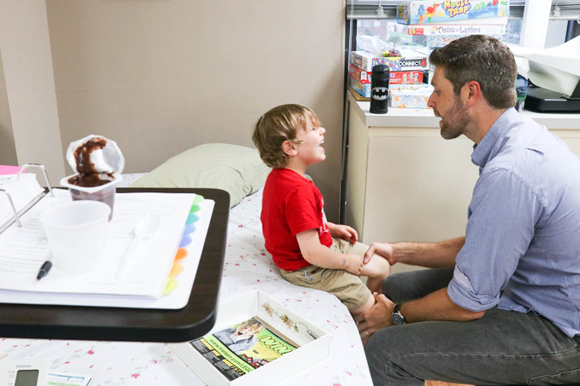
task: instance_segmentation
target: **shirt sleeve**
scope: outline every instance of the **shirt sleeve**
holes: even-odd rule
[[[315,194],[308,189],[296,188],[289,193],[285,201],[285,208],[284,213],[291,232],[294,236],[307,230],[314,229],[319,229],[321,225],[321,210]]]
[[[515,272],[521,257],[525,254],[534,236],[534,230],[543,209],[543,205],[537,195],[524,180],[509,169],[497,168],[483,172],[476,184],[472,200],[469,207],[469,218],[466,230],[465,244],[457,255],[454,275],[448,286],[448,294],[455,304],[472,311],[483,311],[496,306],[499,302],[501,292]]]

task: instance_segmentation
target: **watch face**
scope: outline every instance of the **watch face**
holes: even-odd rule
[[[404,323],[404,319],[400,313],[393,313],[392,318],[393,323],[396,325],[403,325]]]

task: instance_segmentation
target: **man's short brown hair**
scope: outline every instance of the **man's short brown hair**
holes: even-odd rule
[[[285,167],[288,162],[288,155],[283,151],[282,144],[287,140],[297,144],[301,142],[295,138],[300,129],[306,129],[308,120],[314,125],[320,125],[320,121],[314,112],[307,107],[297,104],[287,104],[273,108],[260,117],[255,126],[252,138],[255,145],[259,150],[261,158],[268,167],[278,168]]]
[[[489,105],[498,109],[513,107],[516,102],[515,82],[517,75],[517,66],[513,55],[509,48],[493,37],[482,35],[472,35],[452,41],[444,47],[435,49],[430,55],[429,60],[432,65],[444,67],[445,76],[453,85],[455,95],[459,96],[462,86],[471,81],[477,81],[480,85],[483,94]]]

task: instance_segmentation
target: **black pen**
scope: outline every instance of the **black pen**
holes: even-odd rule
[[[49,272],[52,266],[52,263],[49,261],[45,261],[41,267],[39,271],[37,276],[37,280],[39,280],[46,276]]]

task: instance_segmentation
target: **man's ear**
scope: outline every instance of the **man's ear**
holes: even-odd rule
[[[282,144],[282,148],[285,154],[289,156],[293,156],[297,154],[297,149],[296,144],[295,144],[289,140],[285,140]]]
[[[471,81],[464,85],[464,86],[462,90],[465,94],[466,99],[465,99],[468,106],[471,106],[475,104],[480,98],[482,96],[480,84],[476,81]]]

